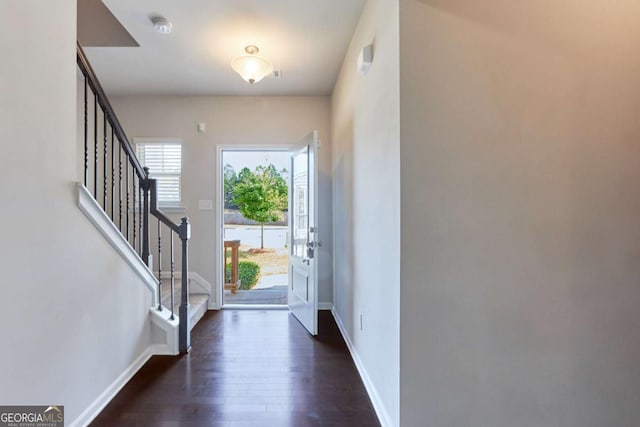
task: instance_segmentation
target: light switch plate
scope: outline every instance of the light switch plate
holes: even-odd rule
[[[199,210],[213,210],[213,200],[199,200],[198,204]]]

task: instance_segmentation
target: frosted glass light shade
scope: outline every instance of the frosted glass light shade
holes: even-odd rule
[[[237,72],[244,80],[251,84],[257,83],[265,77],[273,72],[273,65],[268,61],[260,57],[246,55],[248,56],[242,56],[234,59],[231,64],[233,70]]]

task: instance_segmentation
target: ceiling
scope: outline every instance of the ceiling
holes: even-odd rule
[[[331,93],[365,0],[136,0],[103,0],[106,5],[141,47],[86,47],[85,51],[106,92],[110,94],[250,95],[325,95]],[[260,48],[260,55],[270,60],[276,69],[281,69],[281,78],[268,77],[253,86],[245,82],[230,68],[231,59],[244,54],[244,47],[253,44]],[[149,18],[156,15],[165,16],[173,25],[173,32],[167,35],[156,33]]]

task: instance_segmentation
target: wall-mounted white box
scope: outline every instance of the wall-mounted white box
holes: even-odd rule
[[[366,75],[372,65],[374,52],[373,43],[368,45],[364,46],[361,50],[357,59],[357,70],[360,75]]]

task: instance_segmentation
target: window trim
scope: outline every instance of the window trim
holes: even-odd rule
[[[186,212],[182,188],[183,176],[183,139],[178,137],[134,137],[133,140],[136,155],[138,155],[138,145],[153,144],[169,144],[180,145],[181,148],[180,153],[180,166],[179,183],[180,199],[178,203],[171,203],[164,201],[158,201],[158,207],[168,213],[182,213]],[[160,173],[160,175],[172,176],[176,174],[166,174]]]

